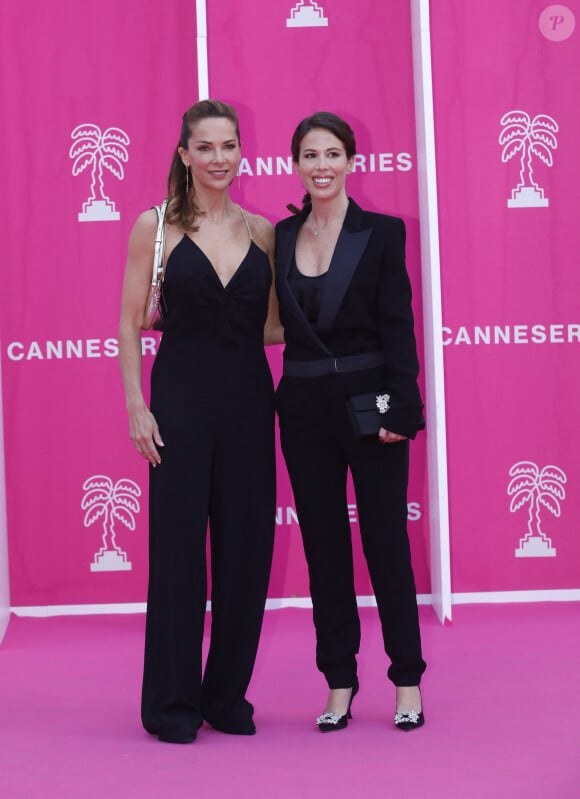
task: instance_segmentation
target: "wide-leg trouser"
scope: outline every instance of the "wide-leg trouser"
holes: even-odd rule
[[[346,493],[347,469],[351,471],[356,495],[362,543],[377,603],[386,653],[392,662],[387,674],[395,685],[418,685],[426,665],[422,657],[416,594],[407,529],[408,441],[385,445],[376,440],[357,440],[352,432],[341,392],[335,390],[336,378],[332,376],[310,380],[284,378],[278,390],[277,401],[283,450],[293,489],[308,567],[317,644],[316,661],[330,688],[351,687],[356,679],[356,657],[360,642],[360,626],[355,593],[351,536]]]
[[[243,426],[217,412],[214,419],[204,417],[193,432],[186,432],[167,415],[160,426],[165,444],[160,465],[150,469],[150,559],[141,721],[149,732],[189,733],[198,729],[204,719],[217,725],[242,724],[252,717],[253,708],[245,697],[255,661],[263,616],[273,548],[275,509],[275,468],[272,407],[263,407],[260,417]],[[212,589],[211,635],[208,655],[202,678],[202,648],[207,592],[206,544],[208,520],[210,528]]]

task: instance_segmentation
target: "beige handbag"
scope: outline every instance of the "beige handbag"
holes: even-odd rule
[[[160,206],[154,206],[156,212],[158,217],[158,225],[156,234],[151,283],[149,290],[141,325],[142,329],[147,330],[152,327],[159,330],[163,328],[163,317],[161,303],[162,287],[164,276],[163,260],[165,239],[165,233],[164,220],[168,201],[166,198]]]

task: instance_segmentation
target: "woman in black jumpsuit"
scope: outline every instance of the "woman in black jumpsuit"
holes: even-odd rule
[[[273,385],[263,345],[279,334],[270,259],[274,233],[267,220],[246,213],[229,199],[228,189],[241,159],[236,111],[221,102],[201,101],[184,115],[180,144],[175,153],[169,180],[170,202],[166,219],[166,262],[163,288],[164,332],[151,374],[151,411],[146,408],[140,388],[139,328],[151,271],[155,218],[151,210],[137,220],[130,242],[120,328],[120,357],[129,413],[131,437],[138,451],[150,461],[150,553],[142,711],[144,729],[167,742],[191,742],[204,720],[225,733],[254,734],[253,709],[245,697],[257,651],[272,557],[275,508],[275,475]],[[210,524],[212,625],[208,658],[202,672],[202,643],[207,593],[205,535]]]

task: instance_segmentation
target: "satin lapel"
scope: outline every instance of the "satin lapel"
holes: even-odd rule
[[[325,344],[320,340],[307,320],[289,284],[289,274],[296,243],[299,224],[290,231],[277,229],[277,244],[278,262],[277,267],[279,271],[280,281],[278,288],[278,298],[281,305],[283,304],[286,311],[294,317],[296,324],[300,326],[309,339],[326,353],[331,354]]]
[[[351,280],[370,238],[372,228],[350,233],[344,226],[338,239],[325,282],[319,317],[319,327],[323,330],[331,329]]]
[[[276,247],[278,258],[278,268],[280,273],[283,278],[285,285],[288,285],[288,278],[293,254],[295,247],[298,229],[294,228],[287,230],[278,228],[276,232],[277,240]]]

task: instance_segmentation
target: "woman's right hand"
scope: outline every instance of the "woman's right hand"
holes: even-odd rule
[[[144,401],[141,385],[141,364],[142,360],[141,327],[145,303],[147,298],[151,280],[155,233],[157,228],[157,218],[154,210],[149,210],[139,216],[134,226],[130,237],[121,304],[121,316],[119,326],[119,361],[124,387],[129,420],[129,435],[138,453],[155,466],[162,462],[157,447],[162,447],[163,443],[156,421]]]
[[[164,443],[161,437],[157,423],[151,412],[145,405],[129,412],[129,419],[130,437],[138,453],[151,463],[153,468],[162,462],[157,447],[163,447]]]

